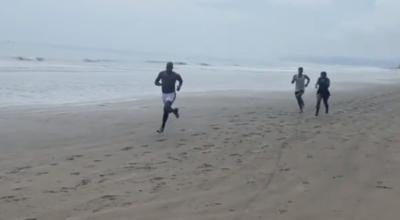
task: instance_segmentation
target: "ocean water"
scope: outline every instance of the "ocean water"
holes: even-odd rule
[[[32,57],[1,57],[0,62],[0,107],[35,105],[50,105],[112,102],[136,100],[160,95],[160,88],[154,85],[154,80],[158,73],[165,68],[165,61],[144,60],[124,61],[101,59],[90,59],[74,60],[52,59]],[[181,74],[184,80],[183,93],[241,90],[274,91],[289,91],[294,88],[290,83],[292,77],[296,72],[299,65],[305,66],[305,74],[310,75],[313,85],[321,70],[327,71],[332,83],[333,88],[347,89],[353,83],[388,83],[395,82],[400,79],[400,72],[393,70],[380,68],[366,67],[336,66],[308,64],[288,64],[260,65],[232,64],[213,62],[206,63],[194,62],[182,63],[175,64],[175,71]]]

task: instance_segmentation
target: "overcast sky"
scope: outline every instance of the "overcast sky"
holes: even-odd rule
[[[27,42],[60,44],[104,48],[124,49],[138,51],[175,54],[180,56],[191,55],[211,55],[217,57],[246,58],[294,56],[347,56],[383,59],[400,58],[400,0],[394,0],[192,0],[1,0],[0,15],[1,41]]]

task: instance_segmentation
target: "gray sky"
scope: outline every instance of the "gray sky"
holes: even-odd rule
[[[19,42],[27,42],[61,44],[92,47],[121,49],[159,53],[169,53],[181,56],[190,55],[209,55],[217,57],[240,58],[249,58],[295,56],[346,56],[382,59],[400,58],[400,0],[221,0],[1,0],[0,17],[1,36],[0,41],[9,40]]]

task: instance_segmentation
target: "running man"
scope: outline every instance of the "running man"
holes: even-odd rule
[[[296,83],[295,86],[295,96],[297,100],[300,109],[300,113],[303,113],[304,105],[305,105],[302,97],[305,91],[305,89],[308,85],[310,83],[310,79],[307,75],[303,74],[303,69],[304,68],[300,67],[298,69],[298,74],[294,75],[291,83],[293,84]]]
[[[317,101],[315,117],[316,116],[320,115],[319,114],[321,99],[323,100],[325,107],[325,113],[328,114],[329,112],[329,107],[328,100],[330,96],[330,92],[329,90],[330,84],[330,80],[327,76],[327,73],[325,72],[321,72],[320,78],[318,80],[315,86],[317,89]]]
[[[165,128],[166,123],[168,119],[169,114],[172,113],[177,117],[175,118],[179,118],[179,109],[177,108],[172,108],[172,105],[176,98],[176,90],[180,91],[181,88],[183,83],[181,76],[173,71],[173,64],[172,62],[168,62],[166,66],[166,70],[159,73],[155,81],[155,85],[157,86],[161,86],[162,88],[162,100],[164,104],[164,111],[163,115],[161,128],[156,132],[161,133],[163,133]],[[177,80],[179,83],[175,90],[175,88]]]

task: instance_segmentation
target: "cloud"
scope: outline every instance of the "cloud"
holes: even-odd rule
[[[60,43],[84,46],[91,46],[132,50],[149,51],[157,53],[169,53],[185,56],[189,54],[201,54],[206,56],[258,58],[276,57],[290,55],[318,55],[322,56],[339,55],[379,57],[400,57],[400,46],[397,42],[400,36],[400,16],[397,11],[400,7],[400,2],[396,0],[250,0],[115,0],[39,0],[35,1],[21,0],[5,1],[0,9],[0,25],[2,29],[0,40],[9,40]]]

